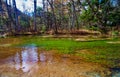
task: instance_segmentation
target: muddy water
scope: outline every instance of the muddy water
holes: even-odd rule
[[[48,51],[40,50],[35,44],[31,44],[26,46],[20,47],[11,47],[11,44],[14,43],[18,43],[18,39],[16,40],[17,39],[8,40],[10,39],[5,39],[2,41],[0,41],[0,77],[108,77],[107,75],[111,74],[110,73],[106,68],[104,68],[100,65],[92,63],[85,62],[83,59],[77,56],[68,55],[64,54],[58,54],[53,51],[54,50]],[[117,75],[113,77],[117,77],[118,74],[115,74]]]

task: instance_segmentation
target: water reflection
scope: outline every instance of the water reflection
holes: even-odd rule
[[[120,72],[118,73],[113,74],[113,76],[111,77],[120,77]]]
[[[43,52],[42,54],[41,52],[40,57],[40,61],[45,62],[46,61],[46,57]]]
[[[0,76],[0,77],[52,77],[54,76],[54,77],[58,77],[58,75],[60,75],[59,77],[82,77],[78,75],[82,75],[82,74],[89,77],[91,76],[92,77],[103,77],[99,75],[101,74],[94,72],[96,73],[90,73],[87,75],[83,72],[87,72],[93,68],[92,66],[87,64],[83,62],[79,63],[78,61],[78,64],[72,63],[80,60],[78,59],[73,59],[76,57],[71,57],[70,59],[70,56],[65,55],[61,58],[60,54],[59,56],[53,53],[49,52],[45,52],[43,51],[39,52],[37,47],[35,45],[31,45],[23,47],[22,47],[22,49],[19,53],[18,51],[14,56],[11,56],[6,59],[4,59],[4,61],[3,65],[7,65],[2,68],[2,65],[0,68],[0,74],[1,74],[1,73],[2,71],[4,75],[4,69],[5,71],[6,72],[6,69],[8,72],[9,68],[10,70],[10,72],[14,73],[23,71],[22,73],[24,72],[23,76],[10,76],[9,75],[8,73],[8,76],[6,74],[5,72],[5,74],[5,76],[1,76],[1,75]],[[120,76],[118,73],[112,76],[113,77],[118,77]],[[52,72],[53,76],[49,76],[51,74]],[[0,63],[2,63],[1,60]],[[12,71],[11,71],[12,69],[14,70]],[[16,68],[14,69],[12,68]],[[21,73],[19,74],[21,75]],[[45,75],[49,75],[47,76]],[[55,74],[55,76],[54,75]]]
[[[32,65],[38,62],[38,58],[37,47],[33,46],[27,46],[29,47],[24,47],[24,49],[21,54],[22,58],[22,69],[24,72],[28,72],[30,69],[31,68],[34,66]]]
[[[19,53],[16,53],[15,58],[14,56],[15,66],[16,70],[19,70],[21,68],[20,63],[20,57]]]
[[[14,63],[16,70],[20,70],[20,69],[24,72],[28,72],[34,65],[35,64],[38,62],[38,56],[37,47],[33,46],[26,46],[21,49],[23,49],[22,52],[18,53],[18,52],[15,54],[14,59],[15,65]]]
[[[40,57],[40,62],[47,62],[51,63],[53,59],[53,58],[52,54],[47,53],[43,52],[41,54],[40,52],[39,59]]]
[[[13,57],[10,57],[5,60],[6,62],[10,61],[9,62],[12,66],[13,67],[17,70],[22,70],[24,72],[29,72],[34,66],[34,69],[37,65],[38,67],[38,62],[52,62],[52,58],[53,60],[52,55],[48,54],[44,52],[38,53],[38,50],[36,46],[32,45],[29,46],[27,46],[23,47],[21,52],[17,52]]]

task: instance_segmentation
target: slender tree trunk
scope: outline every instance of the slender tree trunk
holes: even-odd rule
[[[2,0],[0,0],[0,25],[1,29],[3,25],[3,19],[2,21],[3,17],[3,9],[2,4]]]
[[[43,24],[46,25],[46,21],[45,23],[46,19],[45,12],[45,0],[42,0],[43,6],[43,17],[42,15]]]
[[[60,7],[57,7],[61,9],[58,9],[59,13],[59,15],[60,21],[58,22],[60,22],[59,25],[61,28],[62,26],[61,30],[63,30],[64,26],[63,21],[64,20],[63,17],[64,16],[63,11],[63,0],[61,0],[60,3]]]
[[[46,16],[46,21],[48,28],[49,32],[51,30],[50,17],[48,13],[49,13],[49,4],[46,0],[46,13],[47,11]]]
[[[74,18],[76,21],[76,26],[78,30],[79,28],[79,23],[76,11],[75,3],[74,0],[70,0],[72,1],[72,6],[73,12],[72,10]]]
[[[75,17],[74,10],[74,6],[72,2],[71,4],[71,21],[70,19],[71,23],[71,29],[72,31],[75,26]]]
[[[13,4],[14,13],[15,21],[15,32],[19,32],[20,30],[18,19],[17,9],[16,5],[16,1],[14,0],[12,0]]]
[[[37,4],[37,0],[34,0],[34,31],[36,32],[37,31],[36,20],[36,10]]]
[[[9,32],[12,32],[12,28],[13,20],[11,14],[11,0],[9,0],[9,6],[8,4],[8,0],[6,0],[6,4],[8,17],[8,20]]]

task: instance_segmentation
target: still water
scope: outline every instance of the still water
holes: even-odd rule
[[[75,59],[73,59],[68,55],[59,55],[55,54],[52,52],[43,51],[39,51],[39,49],[34,45],[28,45],[30,46],[25,46],[21,48],[17,48],[18,52],[16,50],[16,53],[12,55],[2,59],[0,59],[0,77],[88,77],[87,73],[85,72],[89,72],[92,69],[96,69],[97,67],[96,65],[95,68],[90,67],[91,65],[90,63],[89,65],[83,62],[82,61],[81,63],[79,58]],[[95,77],[97,77],[96,75]],[[9,50],[8,51],[9,53]]]
[[[0,77],[120,77],[120,76],[119,72],[112,74],[111,74],[107,68],[103,68],[103,67],[97,64],[93,63],[91,63],[83,61],[83,59],[77,56],[69,55],[65,54],[61,54],[55,53],[55,51],[54,50],[48,51],[42,50],[39,48],[34,44],[30,44],[25,46],[17,47],[12,47],[11,44],[20,42],[20,39],[16,38],[12,39],[5,39],[2,41],[0,41]]]

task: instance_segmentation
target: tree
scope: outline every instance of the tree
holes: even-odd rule
[[[16,1],[14,0],[12,0],[13,4],[14,14],[14,16],[15,20],[14,18],[15,22],[15,31],[18,32],[20,31],[20,28],[18,20],[18,16],[17,12]]]
[[[14,22],[12,17],[11,4],[11,0],[7,1],[9,0],[6,0],[5,3],[7,8],[8,20],[9,31],[12,32],[12,26]],[[8,4],[9,2],[9,6]]]
[[[57,27],[56,18],[54,6],[54,1],[52,0],[47,0],[48,4],[49,3],[52,13],[52,19],[53,23],[52,21],[53,29],[55,34],[58,33]]]
[[[97,26],[102,33],[106,34],[109,30],[108,26],[109,28],[109,25],[110,27],[109,22],[111,23],[113,22],[109,20],[111,20],[110,16],[111,17],[111,13],[115,13],[115,11],[114,11],[116,8],[115,9],[113,4],[115,3],[111,3],[111,0],[101,0],[99,3],[99,0],[86,0],[83,4],[84,7],[87,7],[87,9],[83,10],[81,16],[81,20],[82,20],[89,23],[89,25],[94,26],[92,25],[97,25]],[[115,20],[113,17],[111,18],[114,19]]]
[[[34,0],[34,31],[37,31],[36,20],[36,10],[37,4],[37,0]]]
[[[78,30],[79,28],[79,24],[77,16],[76,8],[75,4],[76,5],[74,0],[71,0],[72,4],[72,10],[73,14],[72,12],[73,16],[73,19],[76,20],[76,26]]]
[[[80,26],[91,27],[97,27],[97,30],[101,31],[103,33],[107,33],[110,29],[111,27],[115,27],[120,24],[120,17],[119,19],[120,13],[120,1],[118,0],[42,0],[43,6],[42,8],[37,7],[37,0],[33,0],[34,8],[33,16],[29,16],[27,12],[25,12],[29,9],[24,9],[24,14],[22,13],[18,15],[18,10],[16,6],[16,1],[14,0],[10,1],[12,0],[5,0],[6,7],[8,15],[8,21],[10,26],[8,27],[12,29],[8,29],[11,30],[14,28],[15,28],[14,30],[15,32],[19,32],[21,27],[22,29],[24,25],[25,26],[25,27],[23,28],[27,28],[23,31],[27,31],[29,30],[27,29],[32,29],[28,31],[31,31],[34,30],[34,32],[38,32],[39,29],[41,32],[42,26],[45,26],[46,31],[51,31],[54,33],[69,31],[69,32],[73,31],[77,31],[82,27]],[[0,7],[2,8],[1,3],[0,1]],[[25,4],[23,4],[23,7],[25,7]],[[22,16],[26,17],[28,18],[23,18]],[[30,21],[31,21],[33,22],[30,23]],[[30,27],[29,22],[31,25]],[[26,27],[25,25],[27,24],[27,26]],[[9,4],[9,5],[7,4],[8,2]],[[1,17],[2,19],[2,14]],[[1,1],[3,0],[0,0]]]

